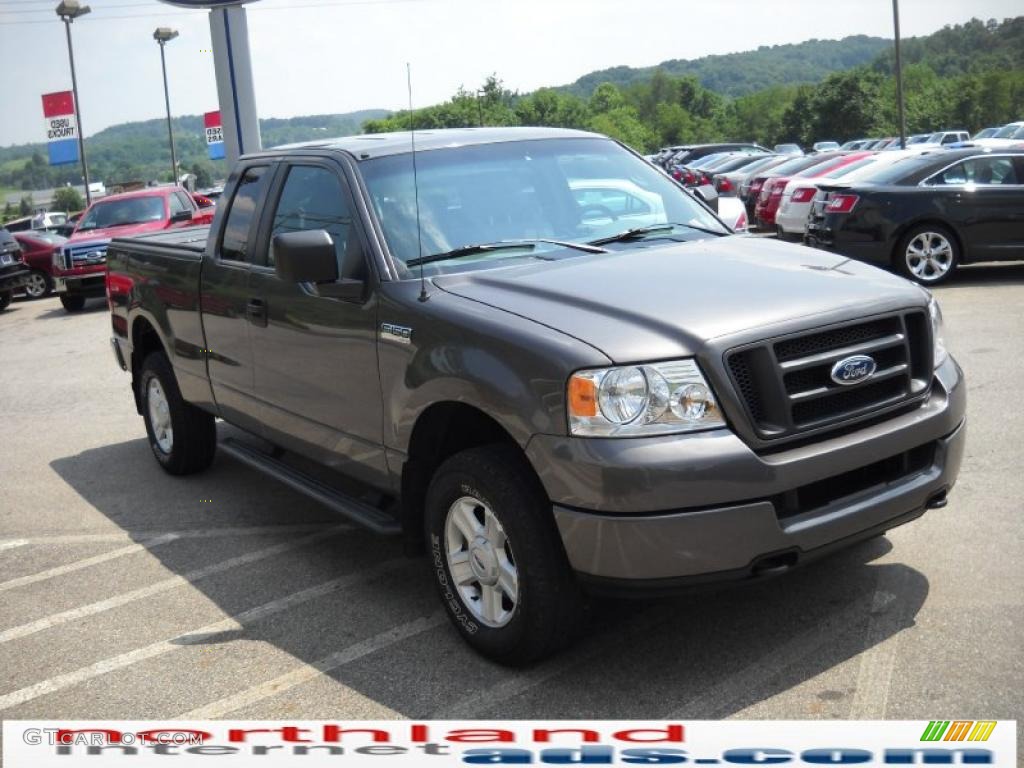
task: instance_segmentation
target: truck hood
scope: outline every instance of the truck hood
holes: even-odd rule
[[[926,294],[910,282],[869,265],[826,252],[757,237],[733,236],[676,244],[632,248],[607,254],[583,255],[554,262],[532,262],[528,265],[436,277],[432,281],[440,289],[532,320],[586,342],[619,364],[699,354],[705,343],[724,336],[763,338],[796,329],[926,304]]]

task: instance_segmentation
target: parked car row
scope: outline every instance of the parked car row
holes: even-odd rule
[[[67,237],[40,229],[28,229],[11,233],[5,231],[0,246],[4,249],[0,257],[0,309],[5,308],[14,292],[23,292],[30,298],[41,298],[56,290],[66,311],[73,312],[82,310],[88,297],[101,297],[105,294],[106,248],[112,237],[133,235],[173,228],[209,224],[213,217],[213,205],[201,206],[199,200],[181,187],[161,186],[101,198],[88,207],[75,222]]]

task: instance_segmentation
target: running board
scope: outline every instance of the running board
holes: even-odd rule
[[[383,511],[365,502],[348,495],[264,453],[233,438],[226,438],[219,443],[219,448],[232,457],[278,480],[353,522],[379,534],[398,535],[402,530],[397,520]]]

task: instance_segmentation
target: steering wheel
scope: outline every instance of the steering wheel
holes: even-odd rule
[[[582,220],[589,218],[607,218],[613,221],[617,221],[619,217],[610,209],[605,206],[597,204],[589,204],[581,207],[580,215]],[[595,216],[588,216],[588,212],[598,214]]]

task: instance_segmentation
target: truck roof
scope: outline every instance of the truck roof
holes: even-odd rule
[[[598,134],[577,130],[541,127],[482,127],[472,128],[428,129],[415,131],[415,144],[417,152],[445,148],[518,141],[560,138],[607,138]],[[254,157],[270,155],[300,149],[326,149],[347,152],[358,160],[367,160],[373,158],[411,152],[412,135],[409,131],[384,133],[366,134],[283,145],[244,157]]]

